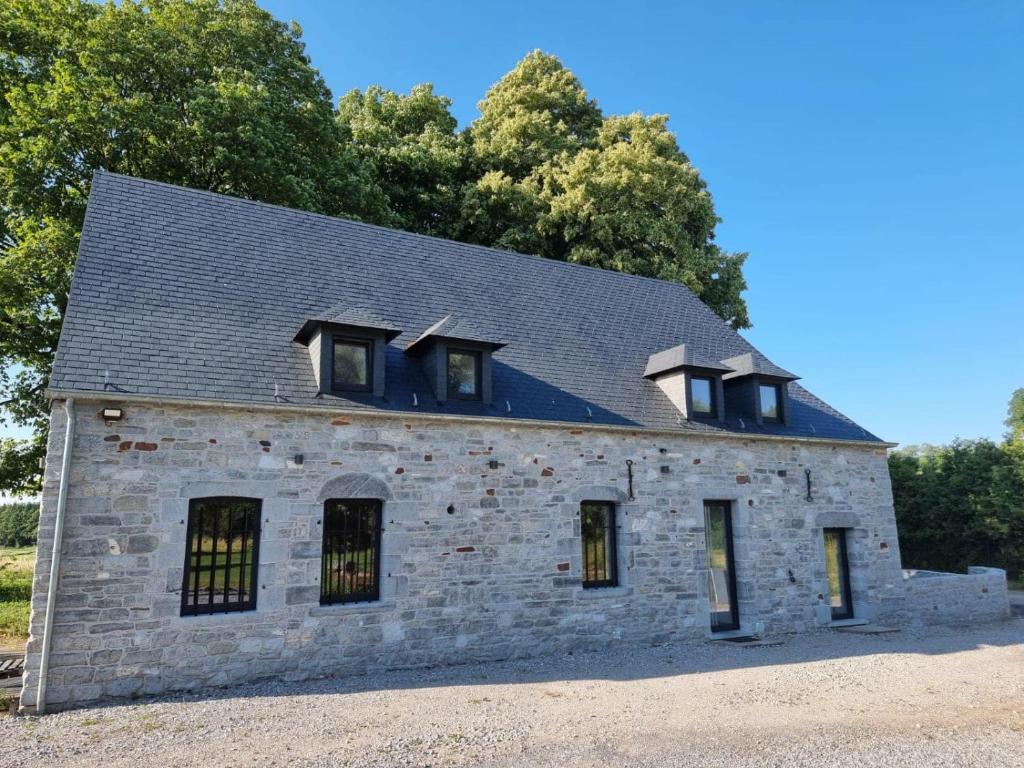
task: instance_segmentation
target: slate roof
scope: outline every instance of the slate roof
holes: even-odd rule
[[[757,351],[681,285],[440,239],[107,173],[94,178],[68,309],[50,381],[50,393],[104,393],[251,404],[291,403],[312,409],[328,407],[615,425],[689,432],[729,431],[864,441],[879,440],[798,385],[791,383],[791,423],[758,425],[729,416],[724,424],[686,422],[655,383],[643,376],[649,356],[681,344],[704,360],[721,361]],[[333,317],[351,306],[402,333],[386,346],[386,398],[319,396],[307,348],[293,340],[310,318]],[[417,360],[403,350],[446,315],[467,319],[481,338],[508,343],[494,353],[493,405],[459,400],[437,405]]]

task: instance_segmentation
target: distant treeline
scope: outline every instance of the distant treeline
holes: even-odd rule
[[[39,503],[34,501],[0,504],[0,546],[11,547],[18,547],[36,544],[39,515]]]
[[[956,440],[951,445],[913,447],[892,453],[889,458],[903,567],[949,571],[964,571],[968,565],[986,565],[1006,569],[1011,579],[1024,579],[1024,388],[1013,394],[1006,423],[1010,430],[1002,443],[985,440]]]

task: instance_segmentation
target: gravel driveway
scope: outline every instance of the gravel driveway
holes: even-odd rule
[[[619,650],[523,661],[290,684],[263,684],[201,696],[177,697],[47,716],[0,719],[0,766],[90,766],[143,768],[147,766],[517,766],[823,766],[1016,766],[1024,766],[1024,619],[1001,624],[870,636],[831,632],[785,637],[781,646],[748,648],[724,643]]]

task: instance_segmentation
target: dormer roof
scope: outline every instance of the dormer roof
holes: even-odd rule
[[[416,354],[428,344],[431,340],[440,339],[456,342],[468,342],[488,346],[492,352],[506,346],[506,342],[496,340],[491,335],[481,329],[475,324],[463,318],[458,318],[450,314],[443,317],[425,330],[415,339],[407,345],[406,350],[407,354]]]
[[[316,313],[305,321],[294,338],[297,343],[307,344],[317,328],[322,325],[341,325],[364,330],[384,333],[386,341],[390,341],[400,335],[402,331],[367,308],[341,304],[332,307],[323,312]]]
[[[648,359],[644,373],[644,377],[651,378],[670,373],[686,368],[698,369],[706,371],[725,373],[732,372],[732,368],[695,349],[693,345],[681,344],[653,354]]]
[[[720,362],[732,369],[729,373],[723,374],[723,380],[730,380],[753,375],[768,377],[783,381],[794,381],[799,379],[800,377],[774,364],[763,355],[756,352],[748,352],[743,354],[728,358]]]

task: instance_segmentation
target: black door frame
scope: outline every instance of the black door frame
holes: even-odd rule
[[[854,615],[847,542],[848,529],[844,528],[831,527],[823,529],[823,543],[825,537],[831,533],[835,535],[838,541],[838,552],[843,605],[841,609],[831,606],[831,589],[829,589],[831,619],[834,621],[852,619]],[[828,554],[826,549],[826,559]]]
[[[712,632],[738,631],[740,627],[734,548],[733,523],[732,519],[733,511],[733,502],[729,500],[704,500],[705,522],[705,529],[707,529],[707,514],[709,506],[721,506],[724,511],[725,546],[728,570],[727,588],[729,593],[730,613],[730,622],[726,624],[715,624],[714,618],[715,612],[710,610],[710,594],[709,598],[709,610]],[[710,552],[706,551],[707,566],[709,577],[711,572]]]

